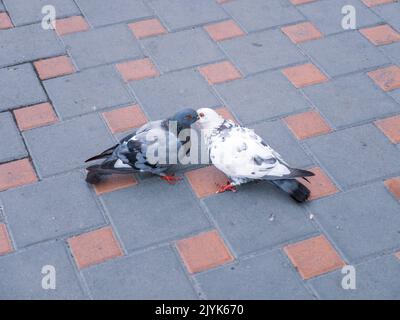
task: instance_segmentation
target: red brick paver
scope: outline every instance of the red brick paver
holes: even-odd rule
[[[223,173],[213,166],[210,166],[186,172],[185,174],[187,178],[198,198],[202,198],[214,194],[218,191],[220,187],[226,185],[228,178]]]
[[[282,72],[292,83],[296,88],[301,88],[310,85],[316,84],[327,81],[328,79],[316,66],[310,63],[308,63],[303,65],[291,67],[282,70]]]
[[[307,170],[313,172],[316,176],[307,177],[308,182],[301,178],[297,179],[306,186],[311,192],[310,196],[308,200],[311,201],[317,199],[340,192],[330,179],[323,171],[320,167],[315,167]]]
[[[134,186],[138,184],[137,180],[136,179],[133,175],[112,175],[110,176],[102,177],[102,181],[99,183],[94,185],[94,189],[97,195],[100,195],[118,190]]]
[[[6,225],[2,223],[0,223],[0,256],[3,255],[4,255],[13,251],[13,247],[11,243],[10,237],[9,237]]]
[[[305,4],[308,3],[316,1],[317,0],[290,0],[292,4],[297,5]]]
[[[281,30],[290,38],[292,42],[297,43],[301,43],[307,41],[318,39],[323,37],[322,33],[311,23],[309,22],[304,22],[299,24],[283,27]]]
[[[325,134],[331,132],[331,128],[329,126],[319,113],[315,111],[309,111],[303,113],[292,115],[285,118],[284,120],[289,128],[297,138],[301,140],[319,135]]]
[[[236,119],[227,107],[220,107],[214,110],[222,117],[227,120],[230,120],[236,123],[237,123],[237,121]]]
[[[378,85],[385,91],[390,91],[395,89],[400,88],[400,67],[394,65],[389,67],[388,67],[369,72],[368,74],[376,83]]]
[[[15,110],[14,111],[15,116],[19,130],[23,131],[50,124],[54,123],[58,121],[58,119],[50,103],[44,103],[36,105],[27,107]]]
[[[284,247],[285,252],[304,280],[335,270],[346,265],[339,255],[324,236],[319,236],[295,243]]]
[[[75,68],[72,63],[68,56],[61,56],[57,57],[40,60],[34,62],[34,65],[38,73],[41,80],[45,80],[47,79],[65,75],[70,74],[75,72]]]
[[[103,113],[103,116],[112,132],[114,133],[126,131],[130,129],[136,128],[141,126],[148,122],[147,118],[141,109],[138,105],[133,105],[131,106],[125,107],[106,112]]]
[[[373,7],[379,5],[385,4],[392,3],[395,1],[393,0],[362,0],[365,5],[369,7]]]
[[[159,35],[167,33],[167,31],[158,19],[150,19],[129,24],[129,28],[131,29],[134,34],[136,38],[141,39],[147,37]]]
[[[385,45],[400,41],[400,34],[393,29],[393,28],[388,25],[381,25],[379,26],[361,29],[360,32],[371,42],[375,45]]]
[[[86,31],[89,30],[89,26],[85,19],[81,16],[73,16],[68,18],[60,19],[56,20],[56,31],[59,36],[61,36],[73,33]]]
[[[235,68],[231,62],[227,61],[223,61],[218,63],[212,64],[198,68],[200,72],[210,84],[216,84],[229,81],[235,80],[241,78],[239,71]]]
[[[159,73],[152,61],[148,58],[144,58],[146,59],[135,60],[121,63],[117,64],[117,68],[123,78],[125,82],[137,80],[141,80],[147,78],[154,77],[159,75]]]
[[[37,178],[34,170],[29,160],[27,159],[21,159],[23,160],[18,160],[2,164],[0,164],[0,191],[3,191],[12,188],[32,183],[36,182]]]
[[[13,25],[7,13],[5,12],[0,12],[0,30],[8,29],[13,27]]]
[[[400,177],[397,177],[386,180],[385,180],[384,184],[388,189],[396,198],[396,199],[400,200]]]
[[[376,121],[375,123],[380,130],[389,138],[391,142],[396,143],[394,144],[400,143],[400,116],[398,115],[392,117]]]
[[[217,266],[233,261],[234,259],[232,255],[217,231],[213,230],[213,231],[206,232],[192,237],[180,240],[176,244],[179,252],[190,274],[193,273],[204,271]]]
[[[217,23],[208,25],[204,27],[210,36],[214,41],[220,41],[225,40],[244,35],[245,34],[243,30],[232,20],[229,20]]]

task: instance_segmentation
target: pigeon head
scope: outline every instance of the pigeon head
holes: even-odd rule
[[[202,108],[197,110],[197,113],[199,118],[198,123],[201,129],[213,129],[218,127],[223,123],[224,119],[215,111],[209,108]]]
[[[188,128],[194,123],[198,120],[198,116],[197,112],[193,109],[188,108],[180,111],[175,114],[172,118],[169,119],[172,121],[176,121],[179,127],[182,128]]]

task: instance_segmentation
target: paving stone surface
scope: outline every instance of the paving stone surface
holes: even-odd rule
[[[27,153],[24,143],[10,112],[4,112],[0,114],[0,134],[1,138],[0,143],[0,162],[5,162],[26,157]]]

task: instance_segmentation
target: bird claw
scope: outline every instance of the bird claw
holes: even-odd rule
[[[222,193],[228,191],[237,192],[237,190],[235,186],[230,183],[227,184],[227,185],[220,187],[220,188],[217,192],[216,190],[217,195],[218,193]]]
[[[164,175],[166,176],[161,176],[161,179],[166,181],[169,184],[173,185],[177,183],[177,181],[182,180],[182,178],[180,177],[178,177],[174,175]]]

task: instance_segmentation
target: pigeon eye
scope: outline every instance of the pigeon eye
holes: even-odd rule
[[[188,115],[184,117],[187,118],[185,119],[192,120],[193,116],[192,118],[192,115]]]
[[[202,113],[199,113],[200,118],[201,117],[204,117],[205,116],[204,113],[200,112]]]

